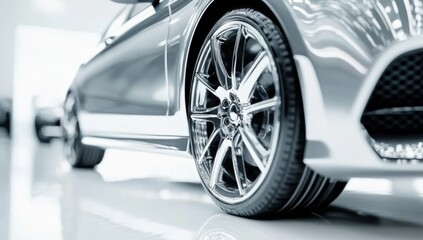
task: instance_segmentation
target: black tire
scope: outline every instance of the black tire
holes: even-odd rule
[[[12,123],[11,125],[12,119],[11,114],[12,113],[8,112],[6,114],[5,126],[7,135],[10,137],[11,135],[12,127]]]
[[[47,137],[42,134],[42,127],[37,118],[35,121],[35,130],[37,138],[40,141],[38,142],[45,143],[50,143],[52,139],[51,137]]]
[[[53,139],[49,137],[45,137],[41,132],[41,130],[37,130],[36,135],[37,135],[37,139],[38,139],[40,143],[44,143],[46,144],[51,143],[52,140]]]
[[[213,194],[203,181],[203,186],[217,205],[226,212],[233,215],[256,218],[280,216],[287,216],[292,213],[317,210],[330,204],[342,191],[346,184],[345,182],[338,182],[332,179],[321,176],[305,166],[303,162],[305,143],[305,124],[300,87],[296,68],[294,63],[293,56],[286,37],[276,24],[262,13],[252,9],[237,9],[226,14],[218,21],[204,41],[203,48],[214,32],[228,21],[245,21],[256,28],[265,39],[275,60],[281,81],[281,86],[284,104],[281,119],[282,125],[276,152],[274,160],[264,180],[257,191],[247,199],[238,203],[229,203],[222,201]]]
[[[78,142],[76,147],[77,151],[77,156],[76,161],[72,164],[72,167],[77,168],[93,168],[99,164],[100,164],[103,158],[105,153],[105,149],[96,148],[98,147],[87,146],[81,143],[80,139],[78,139]]]
[[[69,94],[65,103],[65,116],[63,120],[64,122],[63,126],[65,139],[64,138],[65,146],[65,152],[68,144],[72,139],[72,148],[75,153],[71,155],[65,154],[70,165],[74,168],[93,168],[97,165],[101,163],[105,153],[105,150],[97,147],[84,145],[82,142],[82,135],[80,131],[79,124],[77,116],[77,108],[75,103],[76,99],[73,99],[74,104],[68,109],[66,109],[66,104],[73,95]],[[74,137],[69,137],[65,128],[64,127],[66,121],[71,118],[76,118],[75,133]]]

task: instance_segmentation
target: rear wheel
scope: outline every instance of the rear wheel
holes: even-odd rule
[[[303,164],[303,157],[305,142],[305,129],[301,97],[298,79],[292,55],[285,36],[271,20],[259,12],[251,9],[240,9],[230,12],[222,17],[209,33],[198,55],[190,92],[190,127],[193,152],[202,182],[214,201],[225,211],[231,214],[250,217],[259,217],[298,211],[310,210],[326,206],[341,193],[345,183],[335,181],[317,174]]]
[[[44,143],[50,143],[52,139],[51,137],[48,137],[43,134],[43,125],[38,118],[36,118],[35,123],[35,129],[36,135],[39,141],[39,142]]]
[[[6,131],[9,137],[10,135],[11,137],[12,125],[12,120],[11,113],[12,109],[10,109],[9,112],[6,113],[6,118],[5,125]]]
[[[84,145],[82,142],[82,138],[79,126],[77,115],[75,98],[70,94],[67,98],[65,102],[65,112],[64,116],[62,120],[62,124],[64,132],[64,149],[65,155],[68,161],[72,167],[77,168],[92,168],[99,164],[102,160],[104,156],[105,151],[102,149],[96,147]]]

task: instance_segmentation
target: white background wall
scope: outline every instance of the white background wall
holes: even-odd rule
[[[16,25],[17,18],[17,14],[15,1],[5,0],[0,0],[0,97],[12,97],[13,73],[14,51],[14,29]]]
[[[0,0],[0,98],[13,98],[14,105],[13,110],[13,137],[24,136],[25,139],[32,131],[34,116],[32,100],[34,96],[43,96],[49,98],[59,99],[63,98],[69,85],[72,80],[79,65],[89,53],[93,50],[101,35],[113,19],[123,7],[124,5],[115,3],[110,0]]]
[[[79,67],[82,60],[87,58],[95,47],[100,37],[99,34],[67,30],[26,25],[20,25],[15,32],[15,57],[14,90],[13,94],[14,98],[14,107],[13,111],[14,121],[13,135],[16,136],[20,132],[25,136],[33,131],[34,108],[33,108],[35,97],[38,97],[38,100],[63,102],[70,85]]]
[[[49,28],[101,34],[109,23],[122,7],[122,5],[114,3],[109,0],[0,0],[0,98],[5,97],[12,97],[13,93],[13,84],[15,77],[15,58],[17,50],[16,47],[16,31],[21,25],[34,26]]]

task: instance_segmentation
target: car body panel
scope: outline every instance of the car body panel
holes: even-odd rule
[[[167,116],[169,101],[165,63],[166,45],[169,17],[167,1],[163,1],[156,9],[153,15],[141,20],[123,33],[85,66],[81,68],[77,86],[79,98],[80,111],[79,116],[84,134],[92,136],[109,134],[113,136],[118,135],[150,135],[161,131],[162,127],[154,129],[155,123],[169,123],[173,120],[164,120],[158,116]],[[130,20],[121,27],[126,28],[125,24],[131,24]]]
[[[306,164],[321,173],[340,178],[355,176],[374,176],[423,174],[422,165],[392,164],[384,163],[369,145],[362,128],[360,121],[362,114],[374,87],[385,69],[396,57],[413,50],[423,48],[421,17],[422,1],[356,1],[352,2],[334,1],[295,1],[291,2],[292,12],[306,47],[306,54],[294,53],[300,78],[304,100],[308,142],[305,159]]]
[[[382,73],[392,60],[406,52],[423,48],[422,0],[411,1],[407,0],[381,1],[360,0],[356,1],[322,1],[262,0],[278,20],[291,45],[299,76],[305,112],[307,142],[304,162],[319,173],[340,179],[359,176],[423,175],[423,165],[391,164],[383,162],[370,146],[363,131],[360,121],[361,116],[372,91]],[[79,75],[76,80],[79,84],[74,85],[79,93],[80,109],[79,115],[83,134],[88,137],[87,144],[113,147],[113,143],[101,144],[102,139],[113,139],[117,147],[132,145],[122,142],[128,140],[139,143],[134,149],[167,149],[184,152],[189,157],[189,132],[186,107],[186,85],[189,80],[186,74],[189,51],[199,23],[212,4],[225,3],[219,0],[179,0],[167,2],[169,18],[165,18],[136,34],[131,31],[123,41],[109,51],[111,56],[98,56],[89,65],[96,61],[103,71],[105,64],[113,74],[101,73],[107,80],[102,79],[90,86],[92,95],[102,92],[103,96],[112,96],[92,109],[94,100],[87,100],[89,86],[88,77],[100,72],[100,68]],[[132,78],[119,81],[113,86],[112,77],[124,73]],[[153,48],[139,56],[134,51],[145,50],[146,46]],[[111,66],[112,62],[122,66],[115,71]],[[139,74],[143,77],[132,83]],[[164,46],[156,47],[160,43],[164,40]],[[136,70],[148,71],[142,74]],[[148,45],[141,46],[140,41]],[[159,94],[154,99],[153,93]],[[121,45],[122,50],[116,50]],[[144,58],[138,61],[134,58]]]

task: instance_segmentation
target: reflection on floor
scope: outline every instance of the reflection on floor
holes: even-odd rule
[[[0,137],[0,239],[9,239],[13,240],[30,239],[54,240],[61,239],[126,239],[241,239],[346,239],[423,239],[423,181],[418,179],[388,180],[357,179],[352,181],[343,195],[329,208],[322,212],[286,219],[259,221],[239,218],[223,214],[209,199],[199,183],[194,167],[190,160],[147,154],[109,151],[104,162],[94,171],[84,170],[71,170],[62,157],[61,144],[58,140],[50,145],[39,145],[30,137],[11,140]]]

